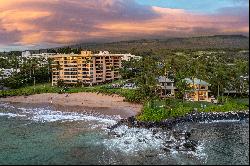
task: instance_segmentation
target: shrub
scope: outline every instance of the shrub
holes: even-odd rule
[[[166,110],[161,108],[154,108],[154,109],[146,107],[146,108],[143,109],[143,113],[142,114],[138,116],[138,119],[142,121],[161,121],[163,119],[167,118],[168,115]]]
[[[64,80],[61,80],[61,79],[57,81],[57,86],[60,87],[64,87],[65,85]]]

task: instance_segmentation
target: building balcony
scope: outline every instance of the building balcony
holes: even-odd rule
[[[163,89],[168,89],[172,90],[173,88],[173,90],[178,88],[171,86],[160,86],[162,90]]]
[[[83,78],[83,81],[90,81],[92,79],[90,78]]]

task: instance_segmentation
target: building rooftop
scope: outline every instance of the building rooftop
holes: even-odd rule
[[[121,57],[125,55],[123,54],[112,54],[107,51],[102,51],[104,52],[100,51],[98,54],[94,54],[90,51],[81,51],[81,54],[76,54],[72,53],[68,54],[58,54],[49,56],[50,58],[67,57],[72,56],[76,57],[89,56],[99,57],[104,56],[119,56]]]
[[[161,76],[158,78],[158,82],[162,83],[169,82],[173,83],[174,81],[165,76]]]
[[[194,81],[194,84],[208,86],[210,86],[210,84],[200,79],[196,78],[193,79],[195,80],[189,79],[191,78],[185,78],[184,80],[189,84],[193,84],[193,80]]]

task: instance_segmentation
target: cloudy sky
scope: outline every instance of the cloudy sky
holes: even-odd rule
[[[238,34],[249,35],[249,4],[248,0],[0,0],[0,51],[7,50],[19,50],[51,47],[70,44],[79,42],[112,41],[147,38],[181,37],[222,34]]]

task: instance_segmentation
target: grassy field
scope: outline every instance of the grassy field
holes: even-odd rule
[[[236,98],[231,100],[233,100],[233,101],[244,104],[249,105],[249,98]]]
[[[249,110],[248,102],[248,98],[244,99],[230,99],[226,102],[222,104],[218,105],[210,103],[204,102],[189,102],[187,101],[183,102],[180,100],[175,99],[169,100],[155,100],[149,101],[144,103],[144,107],[142,112],[137,118],[138,120],[143,121],[159,121],[170,118],[174,118],[183,116],[196,110],[199,112],[223,112],[236,111]]]

